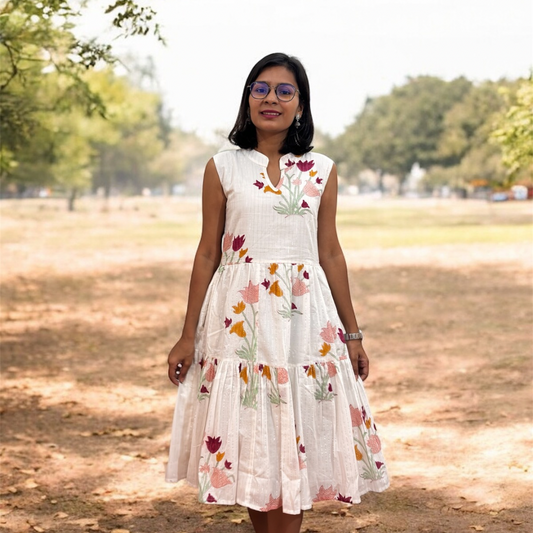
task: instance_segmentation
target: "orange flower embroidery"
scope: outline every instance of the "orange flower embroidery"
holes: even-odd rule
[[[302,272],[300,271],[304,268],[304,264],[300,264],[299,266],[298,264],[298,272]]]
[[[307,372],[307,376],[314,377],[312,378],[316,379],[316,372],[315,367],[314,365],[310,365],[308,370]]]
[[[216,461],[219,462],[224,458],[225,454],[225,452],[218,452],[216,455]]]
[[[245,310],[246,306],[243,301],[242,301],[237,304],[238,305],[232,306],[235,314],[239,314],[243,312]],[[229,331],[232,332],[233,332],[233,328]]]
[[[248,249],[241,249],[239,252],[239,257],[241,258],[245,256],[248,251]]]
[[[247,367],[244,367],[241,371],[239,375],[243,380],[245,384],[248,384]]]
[[[278,268],[278,264],[274,263],[272,263],[269,268],[269,271],[270,275],[274,275],[276,272]]]
[[[371,425],[371,418],[369,418],[365,421],[365,425],[367,429],[370,429]]]
[[[263,368],[262,375],[268,379],[269,380],[271,380],[271,373],[270,368],[268,365],[264,365]]]
[[[357,446],[357,445],[354,446],[355,450],[356,460],[360,461],[361,460],[363,459],[363,455],[362,454],[359,450]]]
[[[281,195],[282,193],[282,191],[281,190],[277,190],[273,189],[268,185],[263,189],[265,193],[268,192],[270,192],[277,195]]]
[[[309,173],[310,177],[314,177],[317,173],[317,171],[315,170],[311,170]]]
[[[325,356],[330,351],[331,347],[329,344],[325,343],[323,343],[321,348],[318,352],[322,355],[320,356]]]
[[[232,333],[236,333],[239,337],[243,338],[246,337],[246,332],[243,327],[244,321],[239,321],[232,326],[230,330],[230,334]]]
[[[269,294],[273,294],[278,297],[279,297],[283,296],[283,292],[280,286],[279,285],[279,280],[277,280],[270,286],[269,293]]]

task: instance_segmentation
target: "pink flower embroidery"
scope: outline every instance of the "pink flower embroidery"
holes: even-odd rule
[[[244,302],[248,304],[256,304],[259,300],[259,283],[255,285],[250,280],[248,285],[245,289],[238,291],[242,294]]]
[[[331,377],[335,376],[337,374],[337,370],[335,364],[331,361],[327,361],[327,364],[328,376]]]
[[[325,341],[329,343],[331,343],[335,342],[336,336],[336,332],[337,334],[335,327],[330,323],[332,322],[328,321],[326,327],[322,328],[322,330],[320,334],[320,337]]]
[[[226,233],[224,236],[223,241],[223,247],[222,245],[223,252],[227,252],[230,248],[232,243],[233,238],[233,234]]]
[[[278,368],[277,370],[277,374],[278,384],[286,384],[289,380],[288,371],[284,368]]]
[[[214,380],[215,376],[215,368],[213,364],[209,364],[209,366],[205,374],[205,377],[208,382],[212,382]]]
[[[313,500],[313,502],[332,500],[336,498],[337,494],[337,493],[333,488],[332,486],[326,489],[323,485],[319,488],[319,490],[317,494]]]
[[[304,200],[303,199],[301,206],[303,208],[309,208],[309,204]]]
[[[226,317],[224,321],[225,327],[226,328],[227,328],[231,325],[232,321],[232,319],[227,317]]]
[[[206,502],[209,503],[215,503],[217,502],[216,498],[215,498],[210,494],[209,493],[206,499]]]
[[[243,245],[245,241],[245,236],[243,235],[241,236],[237,236],[233,238],[232,247],[233,251],[238,251]]]
[[[350,412],[352,424],[352,427],[356,427],[362,425],[363,423],[361,412],[359,409],[354,407],[355,406],[350,405]]]
[[[375,435],[370,435],[370,436],[367,441],[367,446],[371,449],[372,453],[376,454],[380,452],[381,450],[381,444],[380,440],[378,436],[374,434]]]
[[[300,455],[298,456],[299,464],[299,469],[301,470],[307,468],[307,467],[304,461]]]
[[[303,189],[303,193],[308,196],[311,197],[316,197],[320,196],[320,192],[316,186],[311,182],[307,181]]]
[[[303,172],[307,172],[313,168],[314,164],[314,160],[310,160],[312,161],[298,161],[296,164],[299,170]]]
[[[257,189],[262,189],[264,185],[264,183],[263,183],[258,180],[256,180],[254,184],[254,185],[259,188]]]
[[[201,465],[199,469],[200,473],[209,473],[210,469],[209,465],[206,463],[202,465]]]
[[[210,481],[211,479],[211,485],[215,488],[221,488],[227,485],[231,484],[231,480],[228,477],[224,471],[218,468],[213,468],[211,474]]]
[[[221,441],[221,437],[216,437],[218,438],[208,436],[206,441],[205,441],[207,448],[210,453],[216,453],[220,448],[222,443]]]
[[[305,283],[300,279],[298,278],[293,279],[292,294],[295,296],[301,296],[309,292],[309,290]]]
[[[297,178],[292,181],[293,185],[297,186],[301,184],[301,180],[298,178]]]
[[[269,501],[268,502],[264,507],[259,510],[262,512],[266,512],[277,509],[281,507],[281,495],[277,498],[273,498],[272,493],[269,497]]]

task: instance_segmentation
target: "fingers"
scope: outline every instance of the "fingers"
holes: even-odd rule
[[[177,386],[183,383],[187,374],[191,364],[184,361],[180,361],[176,363],[169,363],[169,368],[168,375],[171,382]]]
[[[364,381],[365,381],[369,374],[369,361],[367,357],[362,357],[360,356],[358,360],[358,373],[360,378]]]

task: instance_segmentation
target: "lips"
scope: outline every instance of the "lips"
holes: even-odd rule
[[[273,110],[265,110],[259,113],[261,114],[261,115],[269,117],[276,117],[281,115],[281,113]]]

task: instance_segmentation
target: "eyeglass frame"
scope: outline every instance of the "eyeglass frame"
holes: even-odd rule
[[[281,83],[275,86],[271,86],[267,83],[262,81],[253,81],[248,87],[250,92],[250,96],[256,100],[265,100],[273,89],[274,93],[279,101],[287,103],[292,101],[295,98],[296,94],[300,94],[300,91],[293,85],[289,83]],[[280,98],[277,93],[277,88],[283,85],[290,86],[295,90],[294,94],[290,100],[284,100]],[[252,87],[256,84],[260,84],[258,83],[266,85],[269,89],[268,93],[266,93],[264,97],[260,98],[254,96],[252,92]]]

